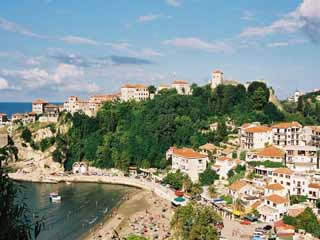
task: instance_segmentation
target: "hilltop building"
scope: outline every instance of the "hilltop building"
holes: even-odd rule
[[[304,94],[304,93],[298,90],[296,90],[293,96],[289,97],[288,100],[289,102],[293,102],[297,103],[300,97],[305,95]]]
[[[44,109],[47,104],[48,106],[48,102],[44,100],[40,99],[38,99],[32,102],[32,112],[33,112],[39,115],[44,113]]]
[[[146,86],[141,84],[127,84],[122,87],[121,88],[121,95],[120,99],[125,102],[128,101],[132,100],[137,101],[147,100],[149,97],[149,92]]]
[[[176,89],[177,93],[181,95],[191,95],[192,93],[190,86],[188,82],[183,80],[177,80],[173,82],[171,87]]]
[[[211,84],[211,88],[214,89],[218,86],[224,84],[224,73],[222,71],[218,70],[217,70],[213,72],[212,73]]]
[[[193,183],[194,182],[198,182],[199,180],[199,174],[205,171],[207,166],[208,160],[209,162],[208,156],[195,151],[193,149],[187,148],[182,148],[180,149],[175,147],[171,147],[167,152],[166,154],[166,158],[167,160],[171,159],[172,163],[172,170],[176,171],[179,170],[189,176]]]
[[[250,125],[247,127],[243,127],[242,126],[239,137],[240,136],[239,142],[240,141],[241,148],[246,150],[250,149],[254,149],[263,148],[267,145],[271,144],[272,142],[272,129],[266,126],[250,126]]]
[[[8,135],[7,131],[3,128],[0,128],[0,148],[2,148],[6,146],[7,144],[8,146]]]
[[[120,94],[111,94],[107,95],[101,95],[91,96],[89,99],[89,108],[94,114],[95,115],[102,106],[104,103],[109,102],[115,101],[120,98],[119,97]]]

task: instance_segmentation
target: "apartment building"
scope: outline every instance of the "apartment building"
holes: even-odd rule
[[[314,146],[320,148],[320,126],[305,126],[303,129],[303,139],[306,145]]]
[[[302,135],[302,126],[300,123],[296,122],[286,122],[282,123],[276,124],[272,126],[273,142],[273,144],[278,146],[283,147],[290,145],[299,145]]]
[[[171,147],[167,152],[166,154],[166,158],[167,160],[171,159],[172,163],[172,170],[175,171],[179,170],[189,176],[192,181],[194,182],[198,182],[199,180],[199,174],[205,171],[207,166],[208,160],[209,162],[208,156],[195,151],[193,149],[187,148],[182,148],[180,149],[175,147]]]
[[[132,100],[137,101],[147,100],[149,97],[149,92],[146,86],[145,86],[141,84],[127,84],[122,87],[121,88],[121,95],[120,99],[125,102],[128,101]]]
[[[89,99],[89,109],[95,114],[97,113],[100,108],[101,108],[104,103],[109,102],[115,101],[120,98],[118,97],[121,95],[117,94],[111,94],[107,95],[101,95],[91,96]]]
[[[295,170],[296,171],[305,171],[314,170],[319,168],[319,164],[317,160],[317,147],[313,146],[309,146],[299,145],[297,146],[293,145],[289,145],[284,147],[284,151],[286,152],[286,157],[285,161],[288,167]]]
[[[44,100],[40,99],[38,99],[32,102],[32,112],[33,112],[39,115],[44,113],[44,109],[47,104],[48,106],[48,102]]]
[[[247,196],[253,195],[254,191],[254,187],[249,183],[247,181],[241,180],[239,180],[235,182],[228,187],[229,193],[229,195],[231,195],[234,201],[235,201],[244,197]]]
[[[248,127],[241,130],[240,140],[241,148],[247,150],[252,149],[263,148],[267,145],[272,143],[272,129],[266,126],[251,126],[253,127]]]
[[[212,170],[216,171],[219,175],[221,179],[227,179],[228,177],[228,175],[227,175],[229,171],[237,166],[241,161],[238,159],[234,159],[222,156],[217,158],[215,163],[212,167]]]

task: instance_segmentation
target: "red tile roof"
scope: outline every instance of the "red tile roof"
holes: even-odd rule
[[[231,158],[230,158],[222,156],[223,157],[220,157],[216,160],[221,161],[231,161],[236,160]]]
[[[33,100],[32,104],[47,104],[48,102],[42,99],[38,99],[34,101]]]
[[[273,146],[268,146],[270,147],[267,147],[263,149],[257,151],[257,155],[259,156],[266,157],[272,157],[283,158],[285,154],[282,150],[278,148]]]
[[[285,198],[276,194],[272,194],[274,195],[267,196],[266,199],[277,204],[282,204],[290,202],[288,201],[289,200]]]
[[[223,72],[219,70],[216,70],[212,73],[219,73],[223,74]]]
[[[293,122],[285,122],[273,125],[272,128],[278,128],[283,129],[295,127],[300,128],[303,126],[301,124],[295,121]]]
[[[276,169],[272,172],[276,173],[281,174],[291,175],[295,172],[293,171],[288,168],[279,168],[277,169]]]
[[[173,154],[183,157],[188,158],[207,158],[207,156],[203,154],[201,154],[198,152],[197,152],[190,148],[181,148],[181,149],[173,147],[172,149],[171,147]]]
[[[272,131],[272,129],[268,127],[264,126],[256,126],[254,127],[250,127],[245,129],[244,131],[251,133],[260,133]]]
[[[283,190],[284,188],[281,184],[277,183],[273,184],[270,184],[266,186],[266,188],[272,190],[277,190],[275,191],[279,190]]]
[[[234,191],[238,191],[240,190],[247,185],[249,184],[245,181],[243,180],[239,180],[233,183],[233,184],[229,186],[229,189]]]
[[[307,186],[310,188],[320,189],[320,183],[311,183]]]
[[[124,88],[134,88],[147,89],[147,87],[145,85],[141,84],[127,84],[121,87]]]

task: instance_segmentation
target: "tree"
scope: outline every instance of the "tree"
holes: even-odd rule
[[[217,196],[217,192],[215,187],[213,183],[212,185],[209,186],[208,190],[211,198],[216,198]]]
[[[297,111],[302,112],[304,111],[304,102],[303,97],[300,97],[298,98]]]
[[[238,155],[237,152],[232,152],[232,158],[235,159],[239,156]]]
[[[155,86],[151,85],[149,87],[148,85],[148,90],[149,94],[154,94],[156,91],[157,90]]]
[[[203,190],[200,184],[196,183],[197,184],[193,184],[191,188],[190,194],[192,199],[199,199],[201,194],[203,191]]]
[[[243,201],[239,198],[237,199],[236,200],[234,204],[234,206],[237,211],[244,212],[245,210],[245,205]]]
[[[302,203],[307,201],[307,197],[306,196],[296,195],[291,195],[290,198],[290,203],[291,205],[296,204]]]
[[[128,240],[149,240],[147,238],[139,236],[134,235],[130,235],[125,239]]]
[[[250,101],[252,109],[255,110],[261,111],[267,103],[268,101],[267,95],[265,93],[264,89],[261,87],[259,87],[252,95],[250,98]]]
[[[19,200],[18,196],[21,194],[21,190],[17,184],[16,184],[8,177],[7,172],[2,166],[2,161],[6,161],[6,156],[8,155],[3,156],[3,151],[1,151],[0,156],[0,214],[0,227],[1,225],[0,234],[0,239],[7,240],[17,240],[15,239],[27,240],[36,239],[39,235],[43,227],[43,223],[42,219],[37,220],[33,221],[30,216],[30,211],[27,206],[23,200]]]
[[[316,206],[319,210],[320,208],[320,199],[317,199],[316,204]]]
[[[169,173],[163,180],[164,183],[167,184],[171,185],[174,189],[182,189],[183,184],[185,177],[185,175],[179,171],[175,172],[177,173]]]
[[[204,172],[199,174],[199,179],[200,183],[202,186],[206,186],[210,185],[214,183],[214,181],[219,179],[219,175],[213,170],[212,171],[211,167],[208,167]]]
[[[30,143],[32,139],[30,138],[32,138],[32,134],[30,130],[28,128],[24,128],[21,135],[22,138],[25,142]]]
[[[245,161],[246,159],[246,151],[242,151],[240,154],[240,160]]]
[[[204,239],[209,240],[219,240],[219,231],[215,226],[222,221],[221,217],[210,207],[201,205],[194,202],[190,202],[185,206],[181,206],[176,210],[171,222],[171,227],[174,233],[173,237],[177,240],[200,240]]]

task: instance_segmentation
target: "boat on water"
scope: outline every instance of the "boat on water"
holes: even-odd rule
[[[72,183],[68,181],[67,182],[66,180],[66,184],[69,185]]]
[[[61,200],[61,196],[59,195],[57,194],[59,193],[53,192],[49,194],[49,199],[53,202],[60,202]]]

